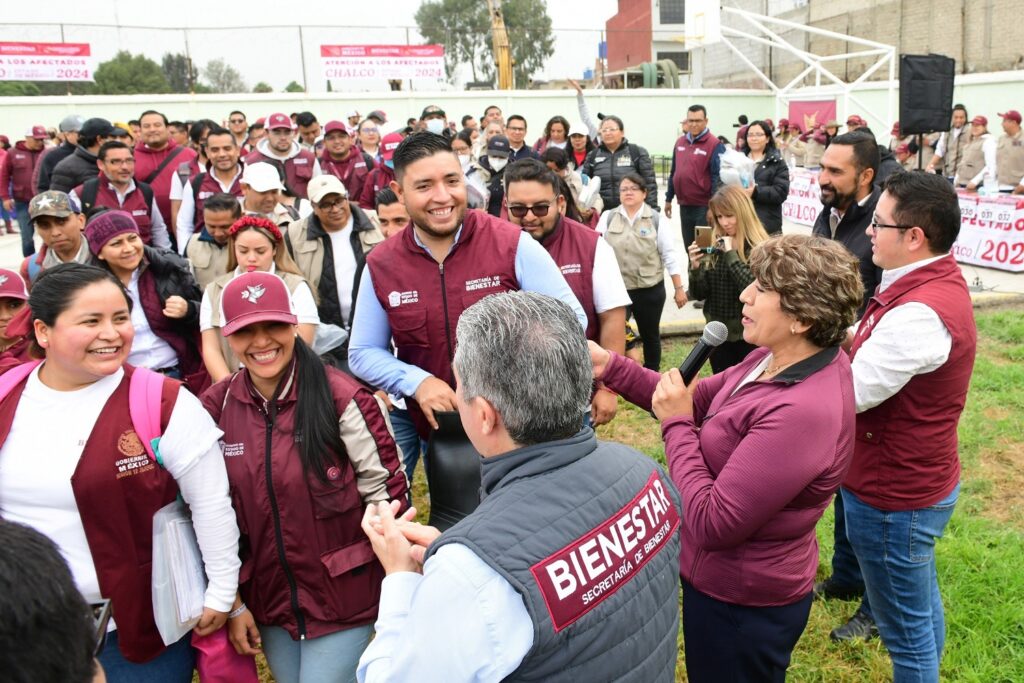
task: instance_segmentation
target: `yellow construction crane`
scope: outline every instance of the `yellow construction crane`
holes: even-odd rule
[[[492,43],[498,78],[498,89],[508,90],[513,88],[513,63],[508,35],[504,21],[501,6],[501,0],[487,0],[491,17],[492,33]]]

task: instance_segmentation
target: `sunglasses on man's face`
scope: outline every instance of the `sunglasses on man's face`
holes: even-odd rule
[[[542,218],[548,214],[551,208],[551,203],[542,203],[533,205],[512,205],[508,206],[508,210],[511,215],[520,219],[525,218],[528,212],[532,212],[535,217]]]

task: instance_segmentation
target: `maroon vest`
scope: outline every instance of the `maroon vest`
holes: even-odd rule
[[[596,231],[563,216],[554,230],[542,243],[560,269],[563,276],[587,315],[586,338],[599,343],[600,326],[593,298],[593,272],[597,243],[600,237]]]
[[[712,180],[710,176],[710,164],[713,153],[720,142],[708,128],[707,132],[692,143],[683,134],[676,142],[674,156],[675,171],[672,180],[674,192],[679,205],[706,206],[710,200],[712,188]]]
[[[87,442],[71,481],[74,494],[98,578],[101,594],[111,600],[113,617],[117,624],[119,646],[126,659],[135,662],[145,662],[159,655],[165,648],[154,621],[152,606],[151,556],[152,552],[152,519],[156,511],[173,501],[179,492],[172,476],[149,459],[133,427],[129,410],[129,385],[133,367],[126,365],[124,378],[107,402]],[[0,442],[7,439],[24,386],[24,381],[0,403]],[[165,379],[161,402],[161,432],[166,429],[178,394],[179,382]]]
[[[215,194],[223,192],[220,183],[216,180],[212,171],[207,170],[191,179],[190,186],[194,194],[194,233],[199,233],[204,225],[204,200]],[[235,179],[229,190],[230,194],[242,198],[243,192],[240,184],[241,174]],[[198,186],[195,185],[198,179]]]
[[[366,256],[376,296],[387,315],[399,359],[428,372],[455,387],[451,364],[456,344],[456,326],[463,310],[490,294],[520,289],[514,266],[521,231],[513,225],[477,210],[466,210],[458,241],[441,265],[426,250],[415,242],[413,229],[406,229],[397,238],[384,241]],[[409,399],[410,411],[422,435],[429,432],[416,401]]]
[[[119,203],[118,198],[106,177],[101,174],[74,189],[75,194],[81,199],[86,185],[90,183],[96,183],[96,198],[93,206],[125,211],[130,214],[138,226],[141,239],[145,245],[152,245],[152,205],[147,205],[145,195],[140,188],[140,181],[135,181],[135,188],[125,198],[123,205]]]
[[[357,488],[355,472],[347,456],[326,470],[326,482],[304,471],[298,453],[295,427],[296,385],[278,400],[273,427],[269,427],[245,369],[216,384],[202,396],[203,403],[224,433],[224,451],[230,494],[241,536],[239,591],[258,623],[284,627],[295,640],[303,635],[311,638],[374,621],[384,572],[360,526],[364,504]],[[338,416],[356,399],[385,466],[391,474],[387,486],[391,499],[404,499],[407,489],[396,446],[373,395],[342,372],[328,367],[327,374]],[[289,574],[294,578],[299,613],[293,609]]]
[[[382,189],[390,184],[395,178],[394,170],[382,163],[374,167],[369,173],[363,184],[361,192],[358,198],[358,202],[361,208],[365,210],[376,210],[376,194]]]
[[[373,167],[372,162],[368,165],[366,159],[358,146],[354,145],[350,150],[348,157],[341,161],[334,160],[325,149],[320,157],[321,169],[323,173],[333,175],[341,180],[347,191],[350,198],[357,202],[361,194],[363,185],[370,171]]]
[[[915,376],[897,393],[879,405],[858,415],[854,459],[843,485],[869,504],[880,509],[896,511],[927,507],[945,498],[959,481],[960,465],[957,449],[957,423],[964,407],[974,362],[977,336],[970,297],[961,272],[952,255],[910,272],[870,300],[851,348],[851,359],[855,359],[858,350],[870,337],[874,326],[893,307],[912,302],[924,303],[939,316],[953,339],[949,359],[935,371]]]
[[[250,164],[263,162],[271,164],[283,170],[285,181],[289,189],[298,197],[307,199],[307,186],[313,175],[313,170],[316,163],[316,158],[313,153],[302,148],[295,156],[284,161],[268,156],[257,150],[248,155],[245,159],[245,164]]]

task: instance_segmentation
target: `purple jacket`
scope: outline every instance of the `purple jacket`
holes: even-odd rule
[[[832,347],[788,368],[768,382],[751,382],[733,394],[733,390],[766,355],[767,349],[757,349],[737,366],[699,382],[693,396],[693,416],[672,417],[661,424],[670,474],[683,499],[681,576],[700,592],[728,603],[754,607],[790,605],[810,593],[819,559],[815,526],[842,482],[852,458],[855,421],[855,404],[849,356]],[[642,408],[649,408],[659,375],[613,353],[602,379],[605,384]]]

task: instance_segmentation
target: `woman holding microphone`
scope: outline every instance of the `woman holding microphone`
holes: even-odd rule
[[[863,294],[857,259],[834,241],[791,234],[765,241],[753,249],[748,263],[755,280],[741,293],[743,338],[759,348],[737,366],[686,386],[675,368],[662,377],[596,345],[590,345],[595,377],[636,405],[653,410],[661,423],[669,472],[684,501],[680,566],[683,588],[683,627],[688,679],[695,682],[784,680],[791,654],[808,621],[818,556],[815,526],[843,480],[853,454],[855,408],[850,361],[840,346],[854,320]]]

